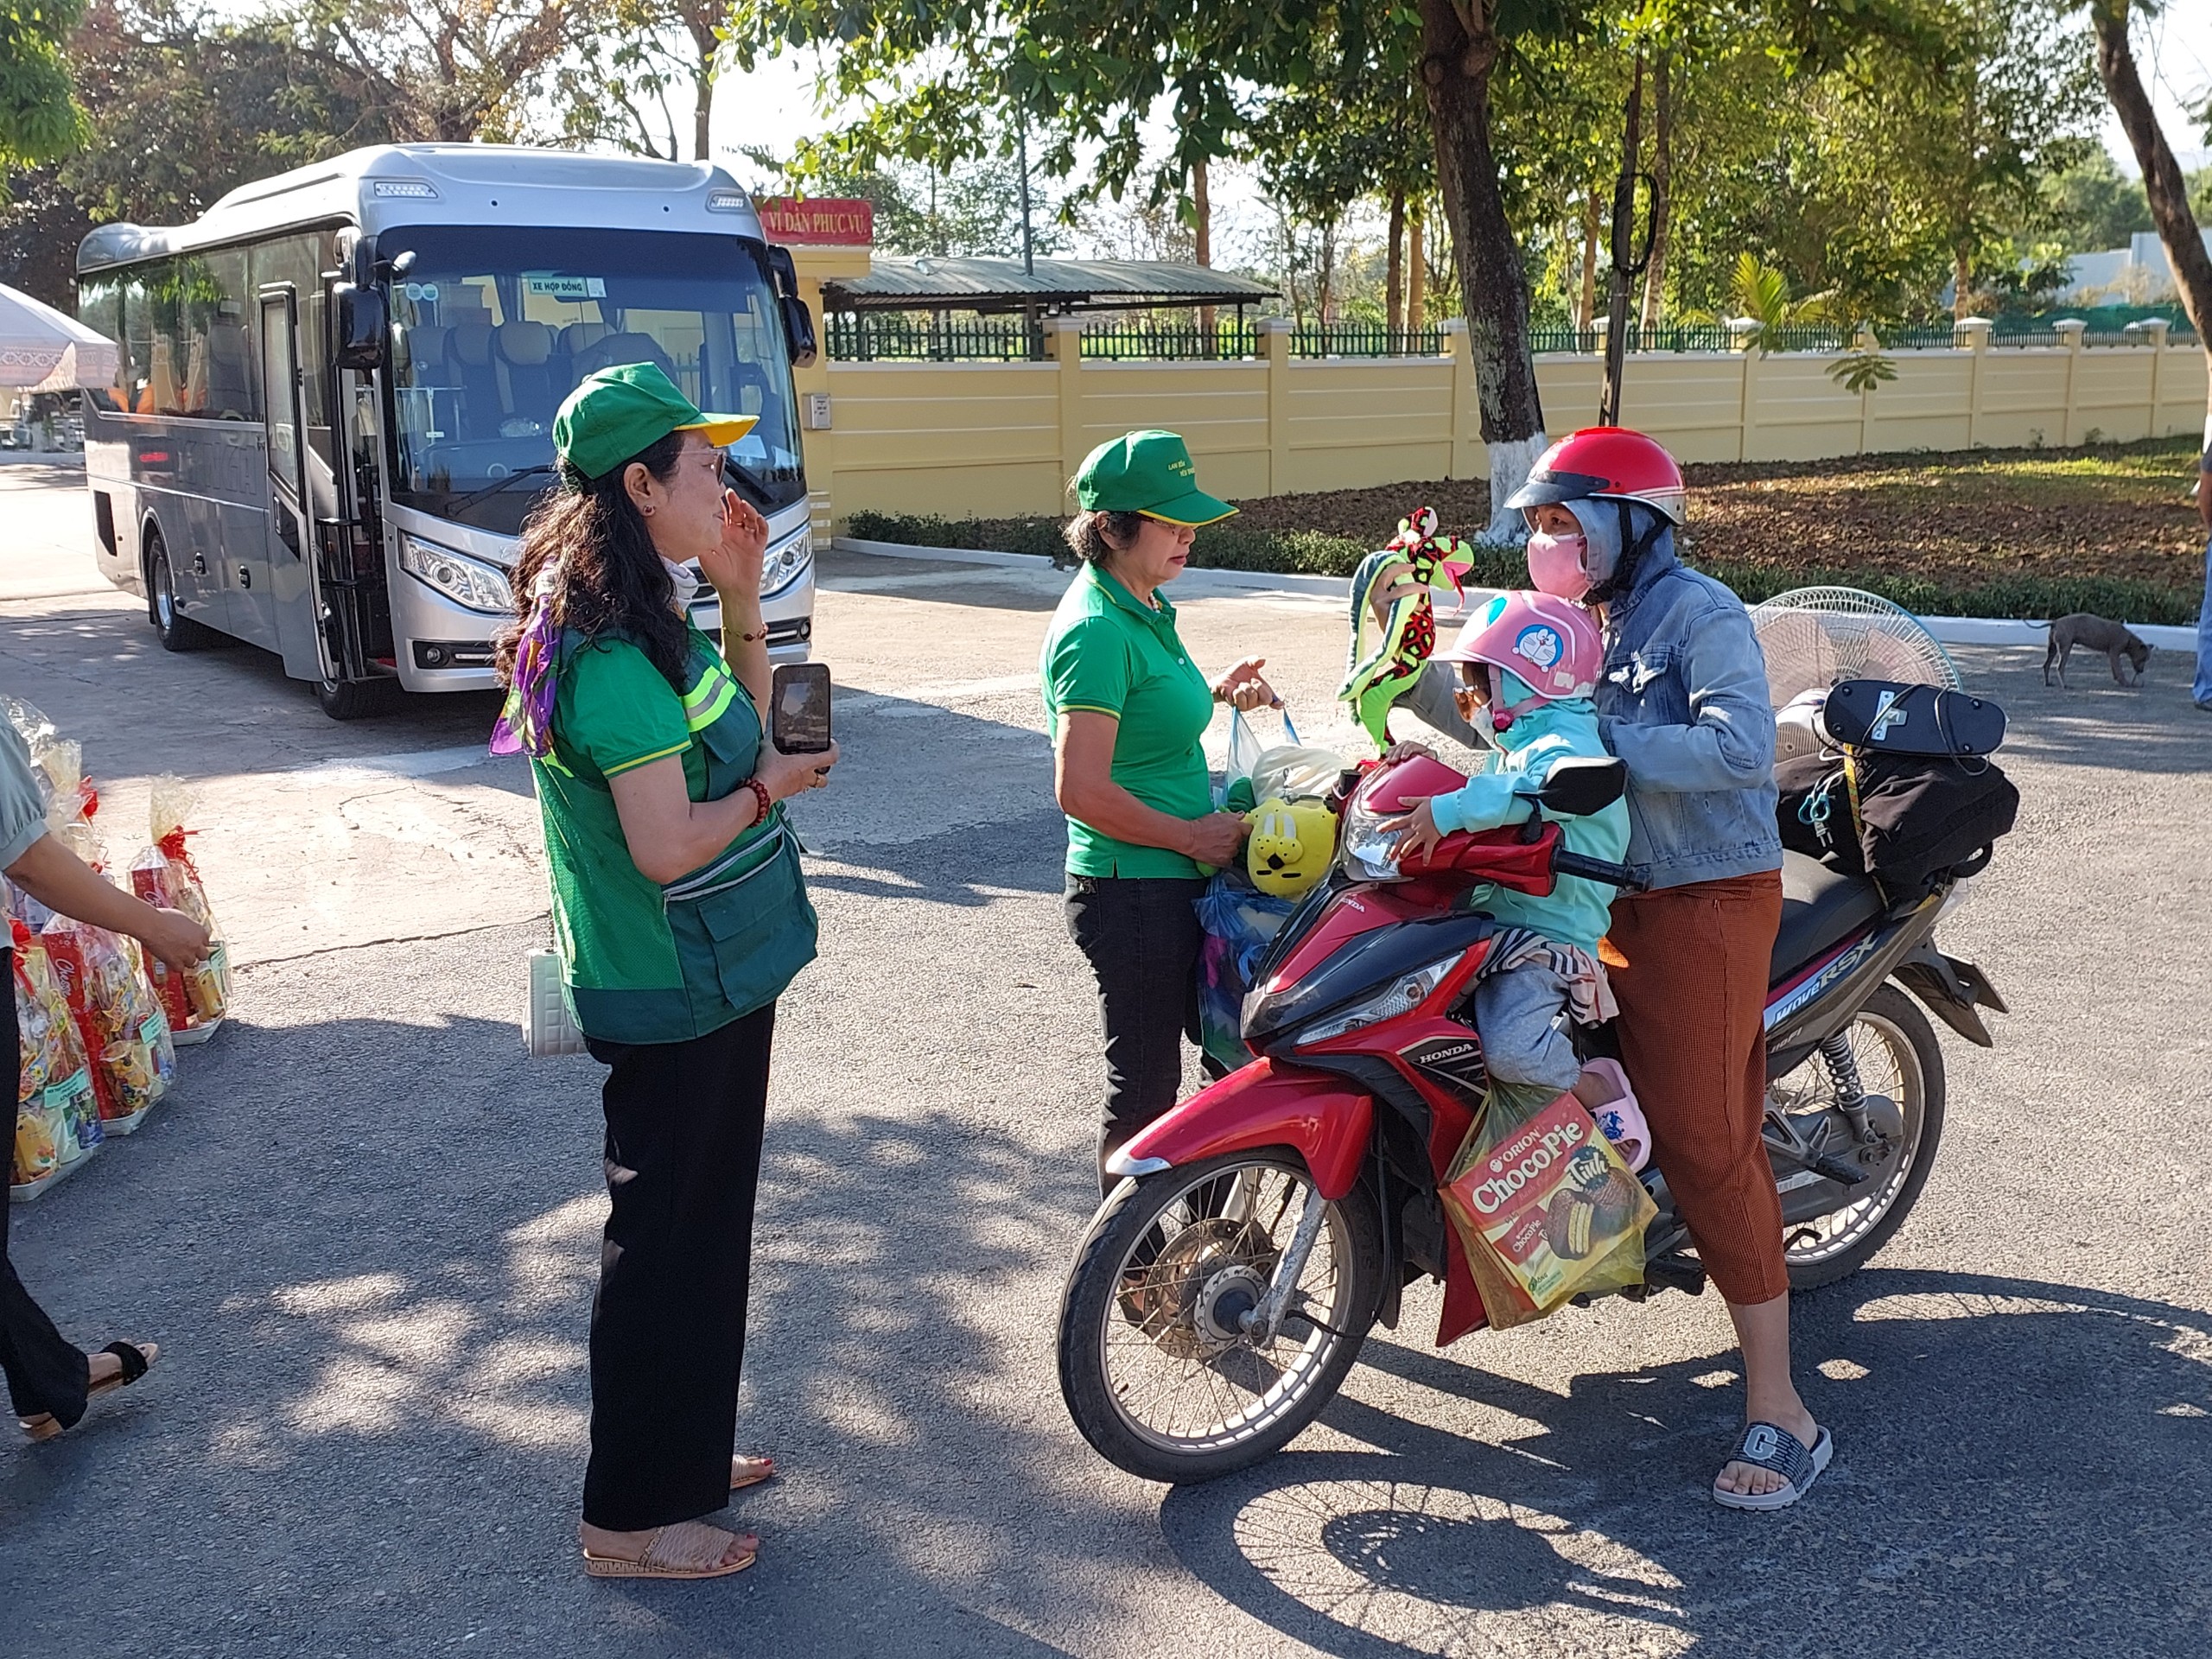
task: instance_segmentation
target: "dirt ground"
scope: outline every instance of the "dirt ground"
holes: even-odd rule
[[[2197,446],[2186,439],[2094,448],[1856,457],[1814,462],[1700,464],[1685,469],[1693,497],[1688,537],[1700,557],[1715,563],[1884,572],[1966,582],[1993,576],[2111,576],[2190,591],[2201,580],[2204,534],[2189,493],[2197,472]],[[1478,481],[1436,480],[1366,489],[1256,499],[1241,502],[1240,528],[1323,531],[1380,544],[1408,511],[1425,503],[1436,508],[1447,528],[1476,528],[1488,519],[1488,489]]]

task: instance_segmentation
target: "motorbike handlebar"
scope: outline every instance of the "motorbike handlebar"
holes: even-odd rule
[[[1573,876],[1608,884],[1626,892],[1643,892],[1648,884],[1636,876],[1627,866],[1590,857],[1561,849],[1554,853],[1553,868],[1556,874]]]

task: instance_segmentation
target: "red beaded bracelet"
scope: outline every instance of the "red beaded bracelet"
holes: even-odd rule
[[[760,808],[754,823],[762,823],[770,816],[773,803],[765,785],[757,775],[745,780],[744,786],[753,791]]]

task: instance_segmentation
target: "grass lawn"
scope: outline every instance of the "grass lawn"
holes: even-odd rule
[[[2189,493],[2197,474],[2198,445],[2182,439],[2096,448],[1853,457],[1814,462],[1702,464],[1686,468],[1692,495],[1685,555],[1753,599],[1818,581],[1874,588],[1920,612],[2043,617],[2082,608],[2139,621],[2190,622],[2203,588],[2204,533]],[[1249,499],[1236,518],[1200,532],[1193,554],[1197,565],[1345,574],[1415,506],[1433,505],[1447,530],[1472,532],[1488,522],[1488,489],[1480,481],[1431,480],[1374,488]],[[881,539],[1027,551],[1056,551],[1058,519],[951,520],[855,514],[849,533]],[[1485,560],[1478,580],[1514,582],[1516,559]]]

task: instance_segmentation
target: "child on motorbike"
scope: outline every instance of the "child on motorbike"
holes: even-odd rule
[[[1532,798],[1560,759],[1606,756],[1592,698],[1604,654],[1600,637],[1586,612],[1570,602],[1536,592],[1498,594],[1435,659],[1457,672],[1459,711],[1477,731],[1495,734],[1484,767],[1458,791],[1419,800],[1401,799],[1413,810],[1382,827],[1399,834],[1398,856],[1425,855],[1453,831],[1479,832],[1524,822],[1542,810]],[[1482,896],[1480,907],[1500,923],[1538,935],[1485,975],[1476,990],[1476,1019],[1490,1075],[1500,1081],[1574,1094],[1636,1168],[1644,1162],[1650,1139],[1624,1072],[1611,1059],[1583,1064],[1560,1021],[1566,1011],[1583,1024],[1610,1019],[1615,1009],[1597,954],[1614,893],[1609,885],[1564,874],[1543,898],[1498,887]],[[1624,858],[1630,834],[1628,806],[1618,799],[1594,815],[1558,817],[1568,849],[1612,863]],[[1427,750],[1402,743],[1390,758]]]

